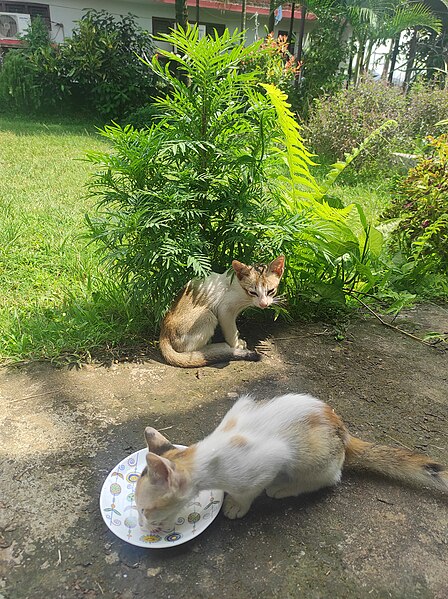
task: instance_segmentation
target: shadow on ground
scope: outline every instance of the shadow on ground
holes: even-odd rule
[[[0,597],[19,599],[102,597],[130,599],[134,597],[175,598],[363,598],[445,598],[448,594],[448,514],[446,498],[398,486],[386,481],[347,474],[337,488],[303,498],[277,501],[261,496],[243,521],[228,521],[221,514],[209,529],[189,544],[166,550],[139,549],[117,539],[104,525],[97,505],[102,482],[115,463],[144,445],[143,431],[146,424],[162,428],[173,442],[190,444],[210,432],[233,403],[237,393],[249,391],[261,399],[289,391],[310,392],[329,402],[344,419],[353,433],[366,439],[424,451],[448,464],[447,428],[448,354],[422,345],[385,328],[372,319],[359,319],[350,324],[342,341],[335,341],[333,328],[322,323],[288,326],[277,323],[260,331],[245,331],[247,338],[267,338],[262,347],[265,356],[261,363],[232,363],[225,367],[182,371],[153,360],[138,364],[89,365],[79,370],[56,369],[44,364],[4,370],[0,373],[0,459],[1,481],[0,550],[2,583]],[[420,333],[424,330],[448,330],[448,313],[444,307],[429,306],[407,313],[400,324]]]

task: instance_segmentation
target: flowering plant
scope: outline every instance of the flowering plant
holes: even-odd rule
[[[295,80],[300,72],[301,65],[289,51],[289,46],[288,37],[280,35],[276,39],[271,32],[259,47],[247,57],[243,65],[244,72],[258,72],[262,83],[266,83],[275,85],[283,91],[289,93]]]
[[[399,184],[397,190],[397,196],[386,216],[400,219],[393,235],[401,248],[414,262],[423,261],[432,269],[435,265],[437,270],[448,274],[448,133],[435,138],[427,137],[428,147],[426,154]]]

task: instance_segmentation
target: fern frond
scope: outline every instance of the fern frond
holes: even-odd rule
[[[270,100],[276,111],[279,125],[285,138],[281,141],[285,144],[285,152],[279,151],[280,154],[283,154],[288,168],[291,184],[291,198],[294,202],[304,198],[308,199],[320,194],[321,192],[319,185],[308,167],[317,164],[310,158],[313,156],[305,147],[303,138],[300,133],[300,126],[291,110],[291,106],[288,101],[286,94],[275,86],[270,84],[261,84],[266,91]]]

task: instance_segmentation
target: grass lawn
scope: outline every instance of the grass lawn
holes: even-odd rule
[[[82,160],[87,150],[105,150],[106,142],[97,135],[93,125],[69,123],[61,124],[0,116],[0,362],[30,359],[83,359],[96,352],[148,341],[151,331],[145,331],[141,308],[138,312],[123,292],[111,280],[95,253],[81,236],[85,230],[84,215],[92,208],[92,201],[86,198],[85,184],[93,166]],[[352,176],[347,183],[336,186],[333,192],[346,203],[357,201],[364,205],[367,216],[375,219],[388,201],[387,185],[380,181],[356,183]]]
[[[84,214],[91,208],[91,201],[86,198],[85,184],[92,166],[82,160],[86,151],[105,148],[106,144],[96,133],[93,125],[44,123],[39,121],[4,117],[0,115],[0,361],[7,361],[24,359],[55,358],[65,355],[85,356],[95,348],[111,346],[122,340],[129,327],[126,317],[125,301],[110,282],[91,246],[82,239]]]

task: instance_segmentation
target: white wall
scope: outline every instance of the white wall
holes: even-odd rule
[[[120,15],[131,13],[136,16],[140,25],[152,33],[152,16],[175,19],[175,6],[166,4],[123,0],[119,1],[113,0],[56,0],[55,5],[49,0],[50,16],[52,23],[52,38],[59,43],[71,35],[76,23],[83,15],[83,9],[92,8],[99,10],[103,9],[113,14]],[[201,22],[224,24],[232,31],[240,27],[241,17],[239,13],[204,8],[200,8],[200,18]],[[263,15],[258,16],[258,29],[254,15],[247,15],[247,42],[251,44],[256,38],[257,28],[259,37],[265,36],[268,17]],[[289,20],[284,19],[275,27],[275,31],[289,29]],[[189,7],[190,20],[194,21],[196,12],[194,8]],[[305,30],[307,34],[314,26],[314,22],[307,22]],[[297,35],[299,24],[296,17],[294,29]]]

